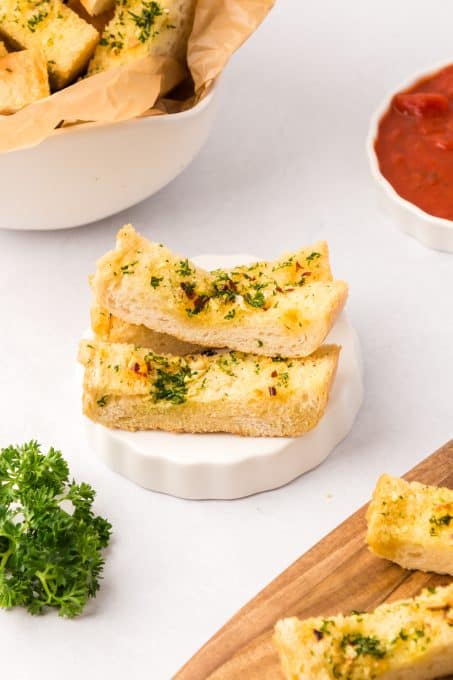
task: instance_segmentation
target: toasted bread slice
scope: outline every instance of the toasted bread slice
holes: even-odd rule
[[[46,58],[51,86],[54,89],[60,89],[75,79],[85,67],[93,52],[99,39],[99,33],[60,0],[2,0],[0,18],[0,34],[19,49],[41,49]]]
[[[144,326],[194,344],[210,347],[228,347],[232,349],[264,355],[307,356],[321,345],[343,307],[347,297],[347,284],[341,281],[310,281],[309,268],[314,260],[320,259],[320,254],[313,250],[300,264],[299,283],[293,286],[279,285],[279,270],[269,265],[266,271],[260,271],[260,262],[248,267],[237,278],[222,270],[210,273],[175,255],[161,244],[151,243],[136,233],[130,225],[119,231],[116,250],[108,253],[99,261],[92,285],[97,305],[129,323]]]
[[[35,50],[26,50],[10,53],[0,57],[0,114],[12,114],[33,102],[50,94],[46,60],[41,51]]]
[[[115,316],[97,305],[93,305],[91,312],[92,329],[97,338],[105,341],[134,344],[149,348],[158,353],[166,353],[179,355],[202,352],[203,346],[181,341],[172,336],[149,329],[145,326],[130,324]],[[302,277],[306,280],[315,281],[332,281],[332,276],[329,260],[328,246],[324,240],[295,253],[286,255],[276,262],[257,262],[253,264],[253,273],[254,277],[272,276],[282,288],[299,285]],[[237,286],[248,286],[250,279],[250,265],[236,267],[227,272]]]
[[[114,316],[107,311],[95,305],[91,307],[91,327],[97,339],[108,342],[132,344],[138,346],[150,349],[157,354],[171,354],[180,356],[202,352],[204,347],[195,345],[181,341],[172,336],[154,331],[143,326],[130,324]]]
[[[104,30],[100,42],[90,63],[88,71],[89,75],[147,56],[164,56],[176,58],[182,63],[186,62],[187,42],[192,29],[196,0],[160,0],[156,2],[148,0],[123,0],[116,5],[115,14]],[[88,0],[91,4],[94,0]]]
[[[326,345],[307,359],[284,360],[232,352],[186,356],[158,355],[132,345],[105,343],[98,341],[82,341],[78,358],[85,367],[83,406],[84,413],[93,420],[108,427],[129,430],[152,430],[157,429],[179,432],[227,432],[251,436],[298,436],[313,428],[323,415],[337,367],[339,347]]]
[[[291,618],[279,621],[275,630],[274,641],[279,652],[284,675],[287,680],[333,680],[337,678],[347,680],[430,680],[450,675],[453,671],[453,584],[446,587],[423,591],[417,598],[380,605],[373,613],[302,620]]]
[[[376,555],[393,561],[405,568],[449,574],[453,575],[453,490],[425,485],[415,482],[410,483],[402,479],[385,474],[380,477],[367,512],[368,531],[367,540],[369,547]]]

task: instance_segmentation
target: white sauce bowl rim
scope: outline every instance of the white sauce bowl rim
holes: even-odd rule
[[[414,74],[403,82],[384,98],[372,116],[366,141],[366,151],[372,176],[390,198],[415,216],[430,224],[439,225],[453,229],[453,220],[437,217],[426,212],[411,202],[399,195],[391,184],[383,175],[380,169],[378,160],[374,145],[377,136],[380,120],[390,107],[392,99],[397,93],[408,89],[415,84],[418,80],[423,79],[453,64],[453,62],[442,63]]]

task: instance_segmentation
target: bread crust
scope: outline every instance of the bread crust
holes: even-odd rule
[[[84,413],[91,419],[108,427],[133,431],[158,429],[176,432],[226,432],[250,436],[298,436],[315,427],[324,413],[337,367],[340,348],[336,346],[324,346],[309,358],[289,360],[228,352],[212,355],[203,354],[180,357],[169,355],[157,355],[131,345],[104,343],[100,341],[82,341],[78,358],[85,367],[83,405]]]
[[[299,275],[299,285],[281,287],[278,270],[274,270],[275,263],[266,263],[267,270],[258,277],[254,276],[253,264],[246,269],[249,279],[247,286],[231,278],[227,272],[210,273],[179,257],[160,244],[151,243],[138,235],[129,224],[119,232],[116,249],[100,259],[92,283],[96,304],[124,321],[170,335],[188,343],[217,348],[228,347],[235,350],[267,356],[280,355],[288,357],[307,357],[322,344],[344,306],[347,298],[348,288],[346,282],[317,279],[313,274],[320,253],[313,251],[301,264],[297,261],[291,263]],[[159,282],[157,286],[150,285],[154,280]]]

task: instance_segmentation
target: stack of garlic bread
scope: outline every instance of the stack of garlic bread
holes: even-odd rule
[[[315,427],[324,413],[336,371],[340,348],[322,344],[346,301],[347,284],[332,279],[326,243],[319,243],[273,262],[260,262],[228,270],[205,271],[188,260],[174,254],[162,244],[148,242],[129,225],[119,231],[116,248],[100,259],[91,283],[93,294],[92,323],[95,339],[82,342],[79,357],[85,368],[83,410],[90,418],[107,426],[131,430],[159,429],[189,432],[228,432],[250,436],[298,436]]]
[[[195,0],[72,0],[68,3],[59,0],[2,0],[0,10],[0,114],[12,114],[26,105],[74,82],[79,76],[92,75],[149,55],[171,57],[185,65],[188,40],[194,18]]]

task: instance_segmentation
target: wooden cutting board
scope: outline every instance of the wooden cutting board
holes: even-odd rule
[[[296,615],[302,618],[321,615],[328,616],[343,612],[373,609],[383,601],[391,601],[416,595],[423,586],[449,583],[452,578],[407,571],[388,561],[377,558],[370,553],[365,542],[366,526],[364,506],[294,563],[234,616],[176,675],[173,680],[284,680],[271,639],[274,625],[279,618]],[[453,439],[405,475],[406,480],[453,488]]]

